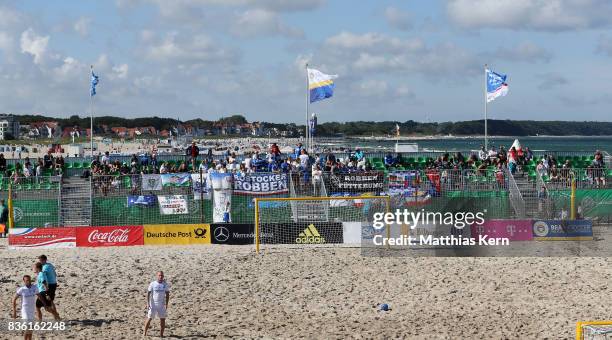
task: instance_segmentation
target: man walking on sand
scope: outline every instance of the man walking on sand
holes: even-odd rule
[[[38,290],[36,286],[32,284],[30,275],[24,275],[23,278],[24,286],[18,288],[14,297],[12,301],[12,318],[15,319],[17,318],[17,313],[16,309],[17,301],[20,297],[22,299],[21,304],[21,319],[25,321],[33,321],[35,318],[35,308],[38,295]],[[32,339],[33,337],[32,331],[24,331],[24,340]]]
[[[167,308],[170,296],[170,286],[165,280],[163,271],[159,271],[157,274],[157,280],[151,282],[148,288],[147,299],[147,319],[144,328],[144,336],[146,336],[151,320],[157,316],[160,320],[160,336],[163,337],[165,328],[165,320],[167,313]]]
[[[56,306],[54,302],[56,294],[57,284],[57,276],[55,268],[51,263],[47,261],[46,255],[40,255],[38,258],[39,262],[43,265],[42,270],[47,280],[48,288],[48,292],[47,292],[49,300],[51,304],[51,308],[57,313]]]

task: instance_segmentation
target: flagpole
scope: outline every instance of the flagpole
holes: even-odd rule
[[[487,107],[487,64],[485,64],[484,67],[485,74],[484,99],[484,127],[485,131],[484,144],[485,149],[488,153],[488,131],[487,114],[488,116]]]
[[[93,94],[92,96],[90,92],[90,151],[92,160],[93,162],[94,157],[93,138],[93,132],[94,134],[93,125],[93,114],[94,116],[93,107]],[[93,72],[93,65],[91,65],[91,72]]]
[[[305,125],[306,132],[305,136],[306,140],[306,149],[310,152],[311,152],[310,147],[310,141],[309,120],[309,110],[310,92],[309,87],[308,64],[307,62],[305,66],[306,70],[306,127]]]

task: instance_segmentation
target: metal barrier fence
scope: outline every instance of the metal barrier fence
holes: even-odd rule
[[[234,193],[231,200],[232,206],[231,213],[233,223],[252,223],[254,218],[254,198],[259,197],[341,196],[377,195],[382,194],[392,196],[390,209],[398,209],[459,212],[471,212],[486,211],[487,218],[505,218],[524,217],[526,208],[517,184],[507,171],[490,168],[485,170],[431,170],[378,171],[349,173],[321,173],[319,178],[313,177],[311,172],[288,173],[289,183],[287,192],[271,195],[249,195]],[[33,227],[62,225],[71,218],[62,218],[68,209],[83,209],[91,217],[87,219],[92,225],[134,225],[166,223],[173,224],[212,223],[214,197],[202,199],[204,195],[194,191],[191,175],[186,181],[162,186],[158,191],[143,188],[142,174],[95,176],[89,179],[76,179],[87,183],[88,191],[80,193],[88,200],[81,205],[72,196],[72,204],[63,204],[70,200],[62,198],[63,182],[74,178],[63,178],[59,176],[4,178],[0,181],[0,198],[7,198],[9,182],[13,189],[16,227]],[[609,184],[605,187],[580,186],[580,204],[584,216],[606,222],[611,222],[612,189]],[[553,185],[538,176],[538,188],[543,184],[548,187],[549,194],[537,218],[552,218],[561,215],[568,205],[569,189],[565,182]],[[186,214],[163,214],[158,204],[159,197],[179,196],[186,203]],[[72,183],[70,193],[74,195],[78,189]],[[88,199],[91,194],[91,207]]]

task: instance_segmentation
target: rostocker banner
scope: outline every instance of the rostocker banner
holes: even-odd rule
[[[158,174],[145,174],[143,175],[142,176],[142,191],[157,191],[162,190],[163,187],[161,181],[161,176]]]
[[[183,195],[159,195],[158,200],[160,209],[160,213],[163,215],[184,214],[188,214],[188,209],[187,196]]]
[[[330,176],[331,192],[363,192],[379,192],[383,190],[384,186],[384,172],[365,172],[363,173],[337,174],[333,174]]]
[[[234,177],[234,190],[236,194],[255,195],[277,194],[288,192],[287,179],[287,175],[283,173],[282,174],[270,173],[249,173],[247,174],[236,174]]]
[[[210,231],[210,225],[206,224],[162,224],[158,225],[144,225],[144,245],[169,245],[207,244],[211,244]]]

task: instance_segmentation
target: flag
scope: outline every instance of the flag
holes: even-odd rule
[[[92,96],[92,97],[96,95],[96,85],[98,84],[99,80],[98,76],[93,72],[93,68],[91,71],[90,88],[90,96]]]
[[[399,137],[400,137],[400,127],[396,122],[396,136]]]
[[[313,113],[310,120],[309,121],[310,136],[315,136],[316,132],[317,122],[317,117],[315,113]]]
[[[505,96],[508,92],[508,84],[506,83],[507,75],[499,74],[488,69],[486,69],[486,76],[487,98],[487,102],[491,102],[500,96]]]
[[[310,93],[310,103],[322,100],[333,96],[334,84],[333,79],[337,78],[337,75],[331,75],[325,74],[317,70],[313,69],[307,69],[308,77],[308,86]]]

